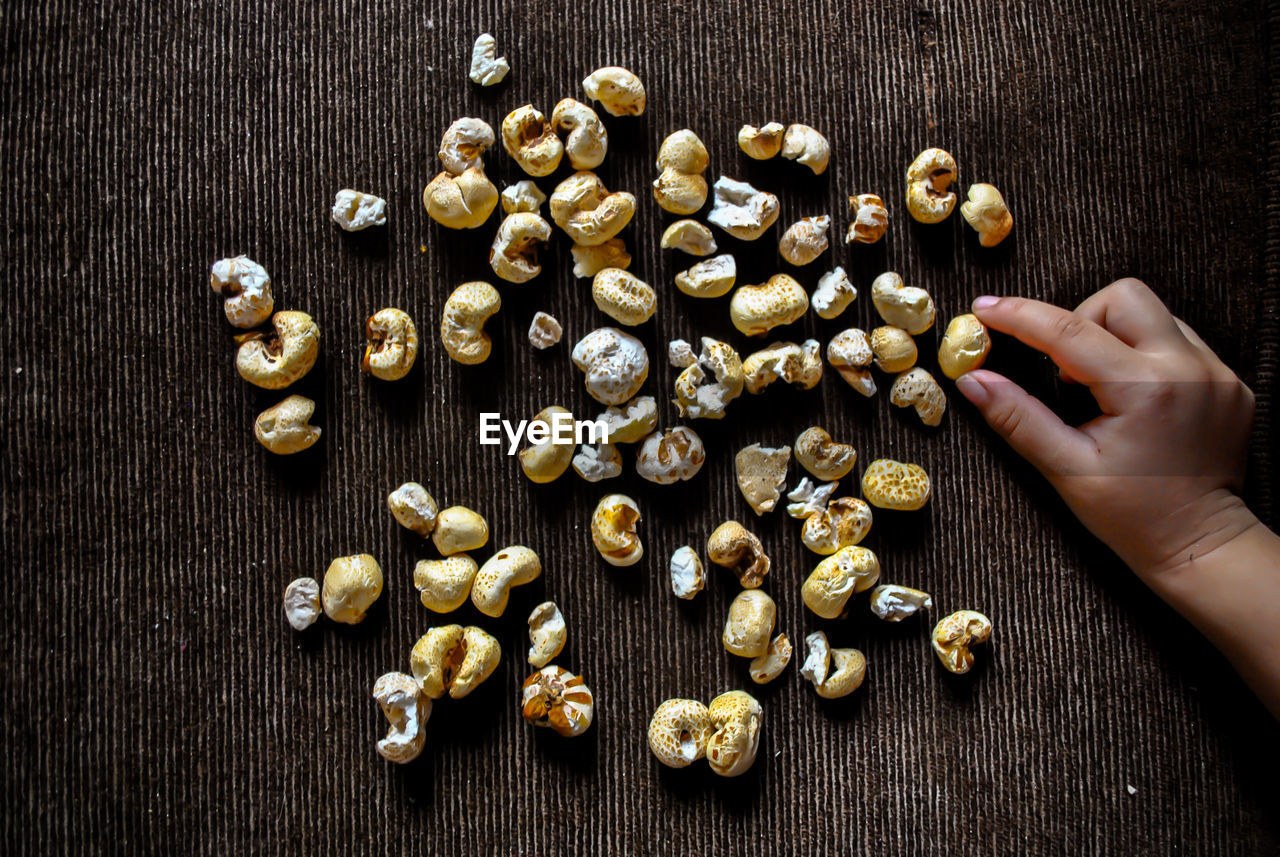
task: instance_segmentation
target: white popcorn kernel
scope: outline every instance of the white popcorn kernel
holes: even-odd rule
[[[469,76],[472,81],[483,86],[492,86],[502,81],[511,69],[505,57],[497,57],[496,41],[490,33],[483,33],[476,40],[473,46]]]
[[[349,189],[342,189],[337,193],[331,211],[331,219],[344,230],[349,232],[360,231],[372,226],[382,226],[386,224],[386,200],[377,196]]]
[[[528,339],[532,346],[541,350],[549,348],[558,343],[562,336],[562,327],[556,318],[544,312],[540,311],[535,314],[528,332]]]

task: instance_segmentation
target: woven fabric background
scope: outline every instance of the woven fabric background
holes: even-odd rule
[[[794,340],[875,324],[866,288],[885,269],[931,290],[944,322],[981,293],[1026,295],[1070,306],[1122,274],[1142,277],[1260,393],[1250,495],[1270,515],[1280,220],[1272,6],[1259,0],[808,3],[450,3],[41,2],[0,9],[0,166],[9,196],[3,233],[3,539],[8,599],[0,640],[3,838],[5,853],[305,854],[1273,854],[1280,845],[1277,728],[1213,651],[1118,564],[954,393],[941,430],[851,390],[831,371],[814,392],[777,389],[736,402],[723,423],[697,422],[710,458],[693,482],[660,488],[627,473],[614,483],[531,485],[501,449],[476,444],[479,411],[522,419],[553,403],[596,414],[567,355],[573,341],[602,323],[558,233],[538,281],[503,287],[492,359],[475,369],[449,362],[435,335],[443,301],[459,282],[493,278],[485,260],[497,219],[471,233],[452,233],[431,222],[419,202],[444,127],[464,114],[493,123],[527,101],[547,111],[598,65],[624,64],[645,79],[650,104],[642,118],[611,119],[603,180],[641,200],[626,238],[638,274],[659,291],[657,319],[641,328],[663,424],[674,424],[665,342],[711,334],[752,349],[729,325],[725,300],[696,302],[671,286],[688,261],[657,249],[665,221],[648,189],[660,140],[688,126],[708,144],[712,169],[780,194],[783,224],[826,211],[843,237],[847,194],[880,191],[892,207],[888,239],[872,248],[843,245],[796,275],[806,284],[841,263],[865,293],[838,322],[807,317],[784,333]],[[971,677],[944,675],[926,645],[931,622],[877,623],[859,600],[847,620],[821,623],[803,608],[798,587],[815,562],[783,515],[755,519],[733,484],[732,453],[747,442],[787,443],[814,421],[873,457],[919,460],[936,478],[935,500],[920,514],[878,517],[868,541],[890,581],[928,588],[941,611],[982,609],[997,628]],[[756,766],[739,780],[661,768],[645,748],[646,721],[661,700],[751,686],[745,666],[718,643],[734,580],[719,569],[698,601],[676,602],[665,578],[666,557],[732,516],[758,532],[775,561],[766,586],[793,641],[818,628],[868,654],[869,680],[852,698],[822,702],[792,668],[758,695],[766,725]],[[421,759],[396,768],[373,752],[386,724],[368,692],[381,672],[407,669],[409,647],[437,618],[418,604],[410,570],[433,550],[394,524],[383,497],[407,479],[489,516],[493,548],[523,542],[541,553],[546,572],[496,621],[462,610],[501,639],[503,664],[471,698],[437,703]],[[243,252],[267,266],[279,308],[309,311],[323,329],[321,361],[296,390],[316,399],[323,441],[305,455],[274,459],[253,441],[253,416],[282,397],[244,384],[233,369],[234,341],[207,279],[211,261]],[[572,742],[526,726],[517,711],[529,607],[550,597],[571,627],[562,665],[584,674],[598,699],[596,725]],[[929,144],[955,153],[962,183],[995,182],[1017,218],[1012,239],[983,251],[957,215],[935,229],[911,224],[900,203],[905,165]],[[372,552],[386,571],[386,592],[363,625],[292,632],[280,613],[284,584],[354,552]],[[410,311],[424,336],[417,370],[390,385],[359,373],[365,317],[385,305]],[[787,161],[751,162],[733,144],[738,125],[773,120],[814,124],[832,141],[831,168],[820,178]],[[593,553],[586,522],[599,496],[619,489],[641,503],[645,561],[620,571]],[[1039,356],[1001,337],[990,361],[1073,415],[1082,405]],[[334,192],[348,186],[387,197],[390,226],[353,237],[327,219]],[[504,84],[484,90],[466,80],[471,41],[488,29],[514,68]],[[747,283],[779,271],[775,232],[751,246],[724,239]],[[561,346],[535,353],[524,334],[535,310],[551,311],[567,329]],[[523,177],[500,149],[485,160],[499,187]],[[938,331],[920,343],[930,366]]]

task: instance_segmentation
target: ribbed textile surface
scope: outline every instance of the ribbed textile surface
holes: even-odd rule
[[[827,339],[846,326],[874,327],[870,280],[889,269],[934,294],[940,323],[919,341],[929,368],[945,321],[982,293],[1030,296],[1071,306],[1123,274],[1142,277],[1260,394],[1250,496],[1270,515],[1280,214],[1272,4],[1205,0],[992,2],[641,3],[123,2],[31,1],[0,9],[0,166],[9,196],[3,233],[3,539],[9,604],[0,637],[4,853],[305,854],[1273,854],[1280,848],[1277,728],[1212,650],[1086,534],[1034,472],[1006,449],[948,383],[950,409],[939,431],[890,406],[886,389],[865,401],[830,370],[817,389],[742,396],[722,422],[695,421],[709,458],[694,481],[658,487],[636,477],[629,449],[622,479],[533,486],[501,448],[477,445],[480,411],[522,420],[554,402],[585,416],[599,413],[567,356],[573,341],[610,321],[595,308],[558,229],[534,282],[502,285],[491,360],[473,369],[449,361],[437,336],[442,303],[460,282],[494,278],[485,260],[498,220],[461,234],[432,223],[420,202],[444,128],[463,115],[498,123],[525,102],[548,112],[598,65],[622,64],[642,76],[650,97],[643,117],[606,119],[611,147],[599,175],[640,200],[626,238],[634,272],[658,290],[657,317],[640,328],[663,425],[676,424],[666,341],[711,335],[754,350],[729,324],[727,298],[700,301],[676,292],[672,277],[694,260],[657,247],[666,222],[649,189],[661,139],[687,126],[707,143],[711,169],[779,194],[780,225],[753,245],[717,235],[749,284],[786,269],[808,286],[841,263],[863,293],[840,320],[805,319],[771,339]],[[816,561],[782,512],[756,519],[734,485],[732,454],[747,443],[784,444],[815,422],[872,458],[917,460],[935,477],[935,497],[922,513],[878,516],[866,544],[881,557],[883,579],[932,592],[932,618],[888,626],[855,600],[849,619],[821,623],[802,605],[799,586]],[[207,278],[213,260],[243,252],[271,272],[277,308],[309,311],[322,328],[322,359],[295,390],[317,400],[322,442],[295,458],[274,458],[253,440],[254,415],[284,396],[248,386],[234,371],[235,342]],[[420,606],[410,573],[434,549],[393,522],[384,496],[406,479],[489,516],[492,549],[524,543],[540,553],[546,571],[494,621],[468,607],[445,619]],[[689,604],[671,596],[665,561],[733,517],[762,537],[775,565],[767,583],[797,657],[779,681],[758,689],[718,639],[737,581],[712,566],[707,592]],[[397,768],[373,752],[387,726],[369,691],[380,673],[404,669],[417,636],[444,621],[481,624],[502,642],[499,670],[470,698],[437,702],[421,759]],[[737,780],[661,768],[645,747],[648,716],[667,697],[709,698],[730,687],[751,689],[764,705],[765,729],[754,769]],[[565,611],[570,641],[558,663],[584,675],[598,698],[594,727],[573,741],[527,726],[518,713],[529,609],[549,597]],[[905,165],[932,144],[957,156],[961,186],[988,180],[1003,190],[1017,221],[1010,241],[984,251],[958,215],[932,229],[911,223],[901,203]],[[290,630],[280,611],[285,584],[359,551],[374,554],[386,573],[385,593],[363,625]],[[360,374],[364,319],[384,305],[409,311],[423,335],[418,367],[391,385]],[[734,144],[741,123],[810,123],[831,139],[831,168],[819,178],[789,161],[751,162]],[[805,633],[818,629],[869,658],[867,683],[846,700],[823,702],[798,674]],[[607,567],[592,549],[587,521],[598,498],[614,490],[639,501],[645,560],[628,570]],[[985,611],[997,629],[970,677],[945,675],[927,646],[932,620],[960,607]],[[1044,358],[1001,336],[990,360],[1068,413],[1083,409]],[[832,214],[832,249],[811,267],[790,269],[776,256],[778,231],[797,217]],[[388,228],[349,236],[330,223],[327,210],[340,187],[373,191],[389,200]],[[870,247],[844,245],[849,193],[880,192],[892,210],[887,240]],[[489,30],[513,68],[503,84],[484,90],[466,79],[472,41]],[[524,336],[538,309],[564,323],[564,342],[536,353]],[[485,162],[499,188],[525,176],[498,146]],[[570,170],[538,181],[546,193]]]

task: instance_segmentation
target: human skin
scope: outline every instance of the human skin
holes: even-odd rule
[[[1240,496],[1255,397],[1188,325],[1172,315],[1145,283],[1123,278],[1089,297],[1074,312],[1026,298],[983,296],[973,302],[972,311],[991,329],[1007,333],[1052,358],[1064,379],[1088,386],[1103,413],[1079,427],[1068,426],[1044,404],[1004,376],[979,368],[958,378],[957,387],[996,432],[1041,472],[1085,526],[1110,547],[1151,589],[1197,627],[1225,655],[1272,713],[1280,719],[1280,539],[1256,518]]]

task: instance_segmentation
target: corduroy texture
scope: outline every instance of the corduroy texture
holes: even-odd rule
[[[689,126],[708,144],[712,169],[779,193],[780,225],[751,246],[720,237],[749,283],[778,271],[777,234],[798,216],[833,214],[833,251],[797,274],[805,285],[842,263],[864,293],[840,321],[807,318],[773,338],[801,340],[874,324],[868,284],[886,269],[932,291],[939,325],[919,340],[928,367],[944,322],[981,293],[1027,295],[1071,306],[1119,275],[1141,276],[1261,394],[1252,496],[1270,503],[1279,173],[1264,2],[845,3],[473,4],[212,2],[87,4],[55,0],[4,5],[0,157],[9,199],[3,242],[3,534],[9,597],[0,643],[5,853],[424,854],[1265,854],[1277,849],[1276,729],[1218,656],[1084,533],[1036,475],[990,434],[948,383],[951,410],[937,432],[878,397],[864,401],[829,370],[819,389],[742,398],[722,423],[697,422],[709,461],[692,483],[658,488],[627,474],[612,483],[531,485],[501,449],[476,444],[481,410],[523,420],[550,403],[597,414],[567,356],[573,341],[603,323],[558,231],[538,281],[503,286],[492,359],[479,369],[450,363],[436,336],[444,298],[461,281],[493,278],[485,259],[498,220],[461,234],[432,224],[419,202],[444,127],[461,115],[499,121],[527,101],[546,112],[598,65],[622,64],[644,78],[650,103],[642,118],[612,119],[603,181],[641,200],[625,236],[636,273],[659,291],[657,320],[641,328],[664,425],[676,422],[665,342],[711,334],[752,349],[729,325],[726,299],[699,302],[675,292],[671,278],[693,260],[657,249],[664,216],[648,189],[663,136]],[[863,463],[881,455],[922,462],[938,486],[925,512],[878,516],[868,541],[890,581],[929,589],[936,605],[928,620],[887,626],[854,601],[851,619],[821,623],[803,608],[798,587],[817,559],[800,545],[798,521],[752,515],[733,482],[732,453],[746,443],[784,444],[815,421],[857,446]],[[268,268],[279,308],[309,311],[322,327],[322,360],[294,390],[317,399],[322,442],[296,458],[272,458],[252,438],[254,414],[284,397],[247,386],[233,370],[234,343],[207,278],[213,260],[244,252]],[[383,498],[407,479],[490,516],[492,550],[518,542],[540,552],[545,575],[515,593],[504,618],[431,616],[417,601],[410,570],[433,550],[394,524]],[[676,602],[664,573],[669,554],[732,516],[759,533],[775,561],[767,583],[798,659],[775,684],[757,690],[718,638],[736,583],[719,568],[699,601]],[[410,645],[433,623],[478,622],[501,639],[504,662],[474,695],[436,704],[423,757],[399,769],[373,752],[386,726],[369,690],[381,672],[407,669]],[[736,781],[660,768],[644,744],[650,712],[671,695],[704,699],[735,686],[755,692],[765,708],[764,736],[753,771]],[[562,741],[518,717],[529,608],[554,598],[570,623],[561,665],[583,674],[597,695],[596,723],[583,738]],[[1017,219],[1011,240],[983,251],[957,215],[935,229],[910,224],[901,203],[905,165],[930,144],[955,153],[962,185],[989,180],[1003,191]],[[382,562],[387,590],[363,626],[290,630],[279,608],[285,584],[359,551]],[[424,348],[408,380],[388,385],[359,374],[364,319],[388,305],[416,318]],[[788,161],[750,162],[733,144],[738,125],[773,120],[813,124],[832,141],[831,167],[821,178]],[[850,699],[824,703],[797,675],[804,633],[819,628],[868,655],[868,682]],[[606,568],[590,547],[588,515],[602,494],[622,490],[639,500],[646,559],[631,569]],[[926,645],[931,621],[960,607],[985,611],[996,631],[969,678],[944,675]],[[342,186],[386,196],[390,226],[353,237],[336,230],[327,209]],[[881,192],[892,210],[888,239],[872,248],[843,245],[847,194]],[[991,361],[1063,407],[1076,408],[1043,359],[1000,337]],[[503,85],[481,90],[466,79],[472,39],[487,29],[513,67]],[[535,310],[556,314],[567,331],[560,347],[535,353],[524,338]],[[485,161],[499,187],[523,177],[499,147]]]

